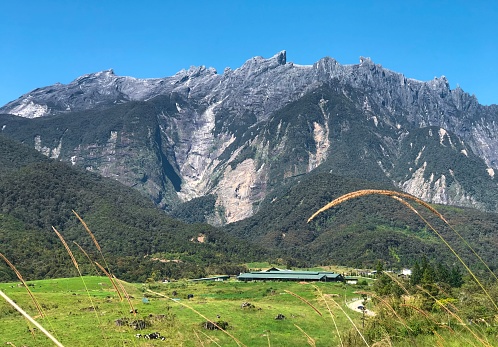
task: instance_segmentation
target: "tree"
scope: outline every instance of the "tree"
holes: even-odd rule
[[[430,285],[434,283],[436,279],[436,275],[434,269],[431,264],[427,264],[426,268],[424,270],[422,275],[421,282],[424,285]]]
[[[412,269],[412,273],[410,279],[410,284],[414,286],[415,286],[421,283],[422,275],[422,270],[418,262],[419,261],[416,261]]]
[[[378,278],[383,274],[384,268],[383,263],[379,260],[378,260],[375,268],[376,270],[376,277]]]
[[[463,276],[461,271],[459,267],[455,266],[453,266],[450,271],[449,276],[449,280],[448,284],[449,284],[453,287],[459,288],[463,285],[464,281],[463,280]]]

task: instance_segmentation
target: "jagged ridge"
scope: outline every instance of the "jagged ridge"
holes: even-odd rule
[[[2,132],[21,139],[49,155],[81,165],[141,190],[162,207],[173,208],[182,202],[214,193],[216,210],[208,218],[213,224],[232,222],[251,216],[268,193],[291,177],[306,174],[317,168],[327,168],[343,175],[388,182],[429,201],[451,203],[496,210],[497,202],[477,191],[495,191],[494,170],[498,168],[498,130],[493,120],[498,114],[498,106],[480,106],[477,99],[458,88],[451,90],[445,76],[424,82],[408,78],[362,57],[357,65],[342,65],[328,56],[312,65],[302,66],[287,61],[286,51],[282,51],[270,58],[254,57],[235,70],[227,69],[220,75],[212,68],[194,67],[163,79],[139,79],[117,76],[110,70],[83,76],[68,84],[37,89],[2,107],[0,111],[26,117],[39,117],[58,121],[31,120],[31,131],[15,129],[19,121],[5,116],[2,120]],[[412,146],[412,134],[419,129],[431,127],[439,134],[441,128],[459,147],[432,141],[430,154],[422,160],[406,156]],[[82,119],[93,116],[95,126],[86,127],[89,134],[98,130],[101,136],[74,141],[70,134],[81,132],[81,126],[76,127],[70,116],[76,114]],[[433,171],[428,169],[448,147],[459,159]],[[480,168],[473,180],[479,187],[465,183],[464,168],[472,162]],[[423,145],[418,142],[416,156]],[[134,114],[123,119],[120,114]],[[55,135],[53,127],[61,128]]]

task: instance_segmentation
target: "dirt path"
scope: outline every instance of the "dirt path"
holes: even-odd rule
[[[347,304],[348,308],[357,312],[362,313],[363,311],[357,307],[364,305],[362,304],[364,300],[361,299],[350,302],[350,303]],[[370,316],[375,316],[375,312],[367,309],[365,311],[365,315]]]

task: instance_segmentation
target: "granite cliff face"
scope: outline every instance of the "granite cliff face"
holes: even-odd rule
[[[285,51],[270,58],[254,57],[235,70],[227,69],[221,75],[211,68],[193,67],[166,78],[142,79],[116,76],[111,70],[83,76],[67,85],[60,84],[35,90],[0,108],[0,124],[3,133],[30,144],[47,156],[70,162],[135,187],[152,198],[161,207],[169,211],[184,202],[210,195],[215,195],[215,204],[206,219],[213,224],[230,223],[251,216],[268,193],[293,178],[317,170],[388,183],[430,202],[468,206],[494,211],[498,210],[497,187],[494,174],[498,167],[498,130],[495,120],[498,115],[498,106],[485,106],[459,88],[451,90],[445,76],[424,83],[386,69],[367,58],[361,58],[358,65],[342,65],[331,58],[324,58],[312,65],[303,66],[287,62]]]

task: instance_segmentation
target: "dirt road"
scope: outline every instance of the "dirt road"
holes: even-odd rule
[[[350,309],[360,313],[364,312],[361,310],[363,309],[357,308],[363,306],[363,300],[361,299],[357,300],[356,300],[349,303],[347,305]],[[365,315],[370,316],[375,316],[375,312],[371,311],[372,310],[365,309]]]

